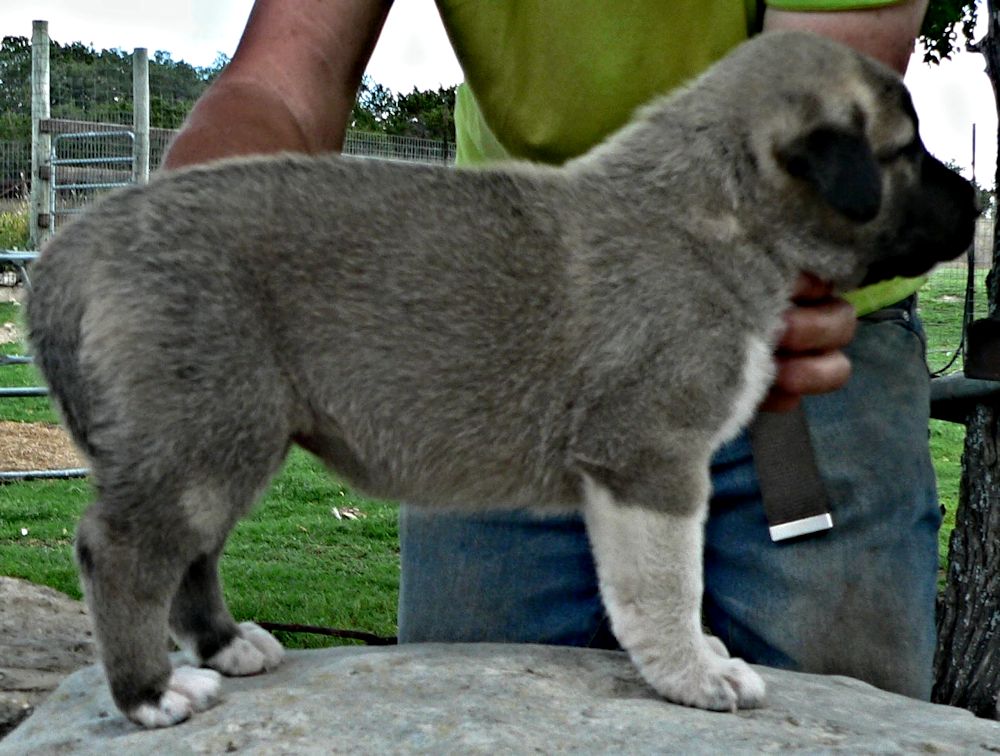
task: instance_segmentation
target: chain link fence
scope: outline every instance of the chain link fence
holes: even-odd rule
[[[133,181],[131,111],[117,121],[94,122],[76,119],[52,118],[42,123],[52,140],[51,192],[48,204],[54,230],[104,192]],[[0,141],[0,250],[27,250],[27,223],[31,176],[31,144],[27,141]],[[455,158],[455,143],[378,133],[349,130],[346,137],[343,154],[351,157],[431,164],[452,164]],[[159,167],[175,130],[152,127],[149,136],[151,170]],[[10,266],[0,263],[0,285],[14,285],[18,275]]]
[[[986,316],[988,312],[986,278],[992,264],[993,218],[983,217],[978,220],[972,254],[967,257],[938,266],[930,275],[928,282],[919,292],[919,312],[927,334],[927,361],[932,374],[938,375],[962,371],[961,353],[964,337],[963,324]]]
[[[101,51],[97,56],[121,57],[121,64],[100,65],[74,64],[61,66],[60,76],[52,78],[50,92],[51,117],[59,120],[82,121],[129,128],[133,122],[133,79],[128,60],[130,56],[119,51]],[[186,116],[192,102],[207,83],[207,78],[183,62],[170,60],[168,68],[184,67],[191,73],[185,78],[174,76],[156,66],[150,67],[149,75],[150,95],[150,109],[159,125],[171,128],[178,128]],[[152,55],[153,60],[160,61],[164,53],[157,52]]]
[[[8,211],[27,201],[29,194],[29,188],[31,165],[31,146],[29,142],[9,141],[0,141],[0,211]]]
[[[343,153],[350,156],[410,162],[448,164],[455,161],[455,144],[451,142],[439,141],[410,137],[397,136],[379,133],[349,130],[346,136]]]
[[[455,159],[455,143],[442,141],[350,130],[346,136],[343,154],[354,157],[432,164],[453,164]],[[127,133],[131,128],[131,114],[121,122],[97,122],[54,118],[45,122],[47,130],[63,144],[54,151],[58,159],[93,160],[100,163],[123,156],[122,146],[107,138],[106,133]],[[0,201],[26,199],[30,188],[31,144],[27,141],[0,141]],[[80,166],[70,173],[96,183],[115,182],[132,168],[121,165],[112,169],[105,165],[94,164],[88,167]],[[160,165],[175,130],[152,128],[150,132],[150,165],[153,170]],[[72,134],[71,142],[64,138]]]

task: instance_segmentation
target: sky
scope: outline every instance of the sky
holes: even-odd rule
[[[220,52],[230,56],[234,52],[253,0],[30,0],[0,0],[0,35],[31,36],[32,19],[47,19],[51,38],[61,43],[78,41],[102,48],[165,50],[174,58],[202,67],[212,64]],[[981,55],[962,52],[941,66],[927,66],[915,55],[906,78],[921,120],[921,133],[929,149],[942,160],[955,162],[971,177],[973,154],[972,129],[976,125],[976,175],[981,184],[992,186],[995,173],[997,137],[997,120],[991,87],[985,74]],[[463,78],[431,0],[396,0],[367,72],[378,82],[397,92],[451,86]],[[985,2],[980,14],[980,34],[985,31]]]

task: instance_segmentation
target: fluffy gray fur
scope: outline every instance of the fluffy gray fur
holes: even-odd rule
[[[237,159],[167,174],[109,197],[59,234],[35,264],[28,312],[35,353],[69,429],[90,460],[99,496],[77,530],[77,555],[112,692],[123,712],[146,727],[171,724],[212,703],[219,689],[215,672],[170,669],[166,628],[203,663],[228,674],[251,674],[278,663],[281,646],[253,625],[235,626],[222,598],[215,567],[229,529],[248,511],[294,441],[315,453],[354,485],[373,496],[468,510],[501,507],[584,508],[614,629],[648,681],[669,700],[717,710],[760,704],[764,691],[757,674],[700,632],[700,530],[708,497],[707,468],[712,451],[747,419],[768,385],[770,359],[794,281],[805,270],[848,290],[866,280],[922,272],[966,249],[976,211],[971,187],[923,151],[909,97],[894,73],[837,45],[803,34],[769,34],[742,46],[688,87],[643,109],[632,123],[591,152],[559,168],[521,164],[474,171],[295,155]]]

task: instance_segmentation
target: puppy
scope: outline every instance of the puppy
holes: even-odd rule
[[[99,496],[77,531],[77,558],[113,697],[128,718],[149,727],[175,724],[217,699],[221,674],[252,675],[279,663],[282,647],[258,626],[234,623],[222,597],[216,566],[229,530],[251,507],[293,442],[310,450],[356,487],[372,496],[462,510],[525,506],[550,511],[582,507],[612,628],[646,680],[669,701],[718,711],[761,705],[765,687],[757,674],[701,631],[702,539],[712,452],[747,422],[773,377],[771,356],[795,279],[806,270],[845,289],[890,276],[919,274],[968,247],[977,210],[971,186],[924,151],[908,93],[891,71],[827,40],[789,32],[766,35],[744,44],[685,89],[645,107],[631,124],[587,154],[559,168],[528,165],[469,170],[289,155],[230,160],[165,175],[107,198],[50,243],[35,266],[28,314],[35,354],[71,433],[90,460]],[[210,669],[170,668],[167,630]]]

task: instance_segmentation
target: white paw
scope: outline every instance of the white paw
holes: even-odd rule
[[[213,705],[218,699],[221,689],[221,675],[215,670],[183,666],[175,669],[168,684],[168,689],[180,694],[190,701],[193,711],[202,711]]]
[[[640,665],[640,671],[659,693],[669,700],[680,704],[708,710],[734,712],[738,709],[762,707],[765,700],[765,686],[761,677],[741,659],[725,658],[717,655],[714,648],[705,653],[696,654],[696,658],[686,660],[677,668],[664,668],[655,663]]]
[[[244,622],[239,625],[242,636],[248,640],[263,654],[265,662],[264,670],[269,670],[278,666],[282,661],[285,653],[282,645],[273,635],[253,622]]]
[[[204,665],[230,676],[245,676],[259,674],[277,666],[283,658],[284,650],[279,642],[269,633],[251,621],[240,624],[240,634],[227,646],[205,661]]]
[[[167,689],[157,704],[143,704],[127,714],[131,720],[146,728],[155,728],[171,726],[187,719],[195,712],[207,709],[218,699],[221,687],[221,677],[216,671],[189,667],[179,667],[172,672]]]

